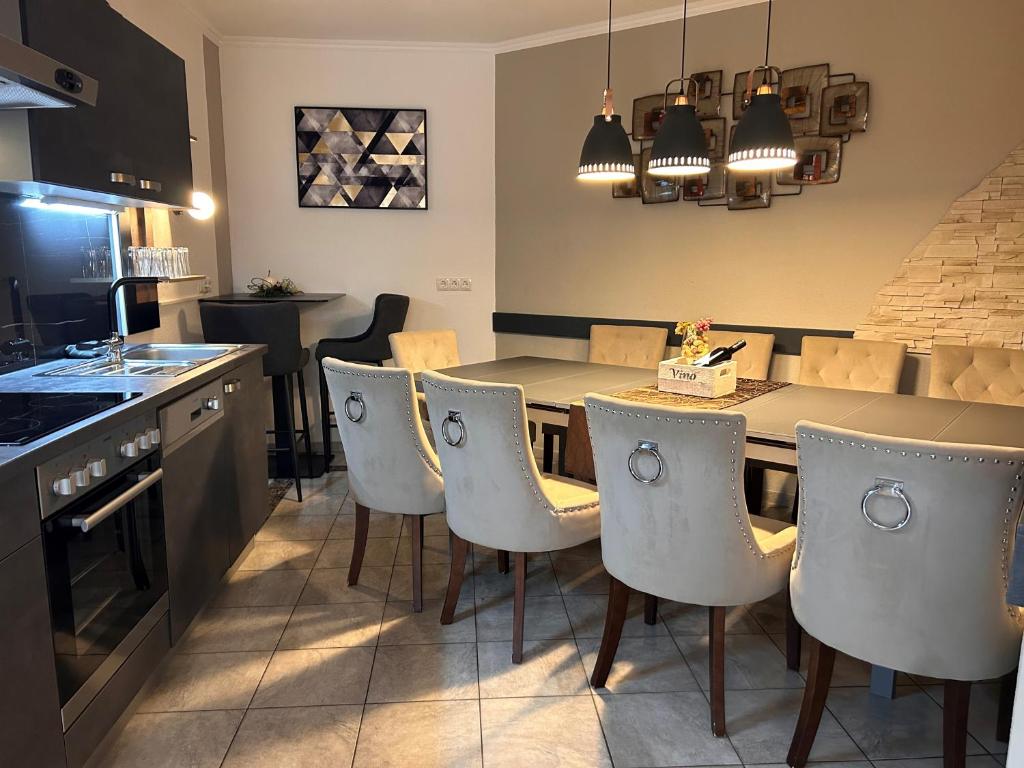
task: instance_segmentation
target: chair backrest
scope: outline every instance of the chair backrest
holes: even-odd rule
[[[426,398],[430,424],[446,481],[446,502],[449,527],[460,537],[479,544],[509,551],[530,552],[547,550],[545,542],[550,541],[551,509],[542,488],[542,478],[531,449],[522,386],[457,379],[427,370],[421,377]]]
[[[775,338],[774,334],[769,334],[711,329],[708,333],[708,340],[712,349],[724,346],[728,346],[740,339],[746,340],[746,346],[734,355],[733,359],[737,362],[737,375],[741,378],[763,380],[767,379],[772,359]]]
[[[356,362],[380,364],[392,357],[389,336],[403,329],[409,306],[409,296],[394,294],[381,294],[376,297],[372,319],[367,329],[358,335],[342,338],[323,338],[318,341],[316,354],[318,360],[330,357]]]
[[[244,304],[201,302],[199,306],[204,338],[207,343],[234,343],[265,344],[269,348],[263,359],[263,371],[265,376],[282,375],[295,372],[301,367],[302,350],[298,307],[293,302],[275,302]]]
[[[728,411],[712,411],[639,404],[596,394],[587,394],[585,401],[601,504],[601,537],[604,565],[612,575],[637,590],[699,605],[734,605],[764,598],[758,564],[763,554],[756,541],[744,501],[743,473],[746,420],[742,414]],[[660,462],[654,454],[643,446],[656,447]]]
[[[1024,405],[1024,350],[947,345],[943,344],[932,347],[929,397],[1018,405]]]
[[[589,362],[641,368],[657,369],[658,363],[667,358],[666,351],[668,332],[666,328],[639,326],[592,325],[590,331],[589,354]]]
[[[461,365],[460,361],[455,330],[440,330],[408,331],[390,334],[389,339],[393,358],[396,366],[409,369],[415,373],[425,370],[435,370]]]
[[[372,509],[398,514],[430,514],[444,511],[444,486],[439,462],[421,423],[413,376],[407,369],[377,367],[345,362],[332,358],[324,358],[323,367],[345,454],[350,490],[359,503]]]
[[[878,341],[844,338],[804,336],[802,343],[799,383],[822,387],[890,393],[897,392],[907,348],[905,344],[898,342]]]
[[[870,663],[910,673],[946,679],[979,680],[1003,675],[1017,665],[1021,635],[1016,609],[1006,605],[1005,598],[1013,535],[1021,509],[1024,450],[890,438],[799,422],[797,428],[800,498],[799,530],[791,582],[793,607],[797,620],[811,635],[843,652]]]

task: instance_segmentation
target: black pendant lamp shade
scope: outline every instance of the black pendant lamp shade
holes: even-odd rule
[[[797,162],[797,154],[789,120],[783,111],[779,95],[771,92],[769,86],[762,86],[750,99],[750,103],[735,130],[728,158],[728,169],[736,171],[763,171],[790,168]]]
[[[687,103],[686,97],[679,97],[676,104],[669,106],[665,109],[665,117],[654,141],[648,165],[648,173],[655,176],[671,176],[675,177],[709,173],[711,165],[705,132],[696,115],[695,105]]]
[[[617,114],[600,114],[595,116],[593,124],[584,142],[579,163],[578,178],[582,180],[605,181],[625,181],[633,179],[636,173],[631,145],[622,125],[621,116]]]

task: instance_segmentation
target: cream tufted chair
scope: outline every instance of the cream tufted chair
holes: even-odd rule
[[[709,606],[710,621],[712,730],[718,737],[725,734],[724,663],[726,607],[760,601],[787,588],[796,534],[795,526],[747,513],[743,498],[743,469],[746,420],[740,413],[636,404],[591,393],[585,399],[602,507],[601,536],[603,561],[612,578],[603,639],[591,681],[595,687],[604,687],[618,646],[631,590],[686,603]]]
[[[423,516],[444,512],[444,485],[438,460],[421,423],[412,372],[401,368],[385,368],[348,363],[329,357],[323,360],[323,367],[347,462],[349,488],[356,501],[356,534],[348,578],[348,585],[357,584],[367,541],[370,509],[407,516],[411,524],[414,612],[422,611],[422,572]]]
[[[446,476],[446,503],[449,525],[454,535],[450,579],[441,619],[442,625],[451,623],[461,587],[464,565],[469,542],[515,553],[515,578],[512,661],[519,664],[522,660],[526,565],[527,553],[566,549],[598,538],[600,526],[598,494],[592,485],[540,474],[529,444],[524,395],[521,386],[485,383],[452,378],[428,370],[422,377],[431,423],[442,466]]]
[[[792,606],[796,617],[812,639],[808,681],[787,764],[798,768],[806,764],[826,699],[836,650],[874,664],[908,673],[946,680],[943,712],[945,766],[964,766],[970,682],[1004,675],[1016,666],[1021,637],[1017,610],[1004,603],[1014,530],[1024,497],[1024,450],[888,438],[801,422],[796,429],[801,492],[799,534],[791,581]]]
[[[659,363],[666,358],[666,350],[668,331],[664,328],[638,326],[592,325],[590,331],[589,362],[594,363],[652,369],[656,369]]]
[[[946,345],[937,345],[932,348],[929,393],[930,397],[1002,404],[1024,405],[1024,350]]]
[[[852,389],[873,392],[895,393],[898,387],[907,348],[904,343],[843,338],[804,336],[802,344],[799,384],[842,389]]]
[[[395,365],[402,368],[406,368],[416,374],[424,370],[435,370],[461,365],[455,330],[426,330],[424,331],[406,331],[390,334],[389,339]]]
[[[712,329],[708,333],[709,343],[712,349],[722,346],[728,346],[740,339],[744,339],[747,343],[746,347],[735,354],[733,358],[737,363],[737,376],[742,378],[762,380],[767,379],[771,363],[775,338],[774,334],[753,333]]]

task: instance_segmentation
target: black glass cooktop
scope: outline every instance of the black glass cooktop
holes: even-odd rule
[[[25,444],[141,395],[137,392],[99,393],[10,393],[0,392],[0,446],[17,446]]]

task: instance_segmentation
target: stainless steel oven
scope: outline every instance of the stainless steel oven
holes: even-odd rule
[[[54,648],[63,725],[66,732],[152,628],[167,612],[167,578],[161,479],[160,436],[154,414],[79,447],[37,469],[43,519],[42,526]]]

